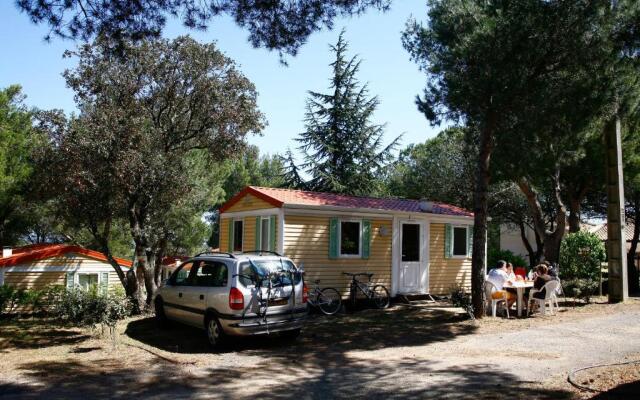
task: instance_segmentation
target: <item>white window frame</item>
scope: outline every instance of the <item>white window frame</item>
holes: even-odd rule
[[[466,225],[452,225],[452,235],[451,240],[450,247],[451,258],[460,259],[465,259],[469,258],[469,238],[468,231],[469,227]],[[465,255],[457,255],[454,253],[455,245],[455,235],[456,229],[464,229],[465,239]]]
[[[80,275],[97,275],[97,283],[98,289],[99,289],[102,282],[102,273],[100,272],[88,272],[78,271],[74,273],[74,287],[78,287],[84,290],[85,289],[80,286],[79,279]]]
[[[245,222],[243,218],[234,218],[233,220],[232,218],[233,230],[231,252],[234,253],[236,252],[235,247],[235,236],[236,232],[235,225],[236,222],[242,222],[242,244],[240,252],[244,252],[245,248]]]
[[[338,233],[337,237],[338,243],[338,258],[362,258],[362,247],[363,227],[362,220],[358,219],[338,219]],[[359,225],[358,253],[359,254],[342,254],[342,222],[358,223]]]
[[[266,243],[266,251],[277,251],[274,249],[270,249],[271,239],[270,234],[271,236],[271,216],[262,216],[261,219],[260,229],[260,233],[261,243],[260,241],[261,248],[256,250],[264,250],[265,244]],[[266,240],[265,242],[265,238],[262,236],[263,230],[263,225],[264,221],[267,221],[267,234]]]

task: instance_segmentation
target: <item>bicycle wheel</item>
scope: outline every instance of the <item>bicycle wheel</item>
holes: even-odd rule
[[[332,315],[336,313],[340,310],[341,306],[341,296],[337,290],[333,288],[325,288],[318,294],[317,299],[317,305],[324,314],[328,315]]]
[[[390,303],[390,296],[388,290],[384,286],[380,285],[375,285],[372,290],[372,296],[371,298],[375,306],[380,309],[383,309],[388,307]]]

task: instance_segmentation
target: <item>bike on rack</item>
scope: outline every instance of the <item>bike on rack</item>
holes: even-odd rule
[[[388,290],[382,285],[376,285],[372,286],[370,283],[373,273],[349,273],[343,272],[342,274],[351,277],[350,288],[350,297],[351,305],[355,307],[357,296],[357,292],[359,291],[379,309],[383,309],[389,306],[390,302],[390,296]],[[369,282],[365,283],[360,281],[356,278],[358,276],[364,276],[368,277]]]
[[[321,290],[319,287],[320,280],[315,280],[313,284],[317,285],[309,291],[308,304],[321,310],[325,315],[334,315],[340,310],[342,303],[340,293],[335,288],[327,287]]]

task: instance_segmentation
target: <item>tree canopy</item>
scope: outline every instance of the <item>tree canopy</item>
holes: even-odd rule
[[[120,40],[140,40],[160,37],[168,19],[172,17],[180,18],[185,26],[192,29],[204,30],[210,27],[214,18],[227,14],[241,27],[249,31],[249,40],[252,45],[295,55],[299,47],[305,43],[310,34],[321,29],[332,27],[334,19],[340,16],[358,15],[370,8],[387,11],[391,0],[296,0],[292,1],[226,0],[174,0],[152,1],[56,0],[17,0],[16,4],[34,23],[49,25],[50,35],[87,41],[100,36]]]

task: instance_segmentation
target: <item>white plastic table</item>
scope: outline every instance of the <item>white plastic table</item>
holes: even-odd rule
[[[518,317],[521,317],[523,308],[524,300],[524,295],[525,289],[529,288],[533,288],[533,281],[517,281],[511,284],[507,283],[503,284],[503,289],[515,289],[517,294],[517,300],[516,304],[517,308],[517,313]]]

